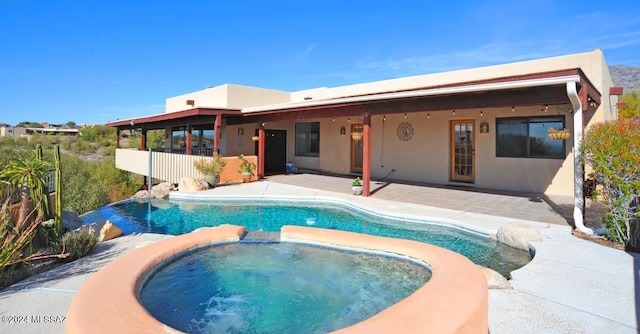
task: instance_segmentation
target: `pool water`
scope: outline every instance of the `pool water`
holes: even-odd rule
[[[87,223],[107,219],[122,229],[125,234],[147,232],[178,235],[190,232],[200,227],[230,224],[245,226],[248,230],[277,232],[284,225],[308,226],[414,240],[440,246],[462,254],[477,264],[496,270],[504,276],[509,278],[510,272],[527,264],[532,259],[529,253],[501,244],[492,239],[449,227],[433,224],[394,219],[369,214],[337,204],[321,204],[304,202],[262,201],[241,202],[237,201],[200,201],[154,200],[149,202],[126,201],[103,207],[82,216],[83,221]]]
[[[346,327],[371,317],[408,296],[427,282],[431,276],[431,271],[424,265],[393,257],[363,253],[357,253],[299,244],[284,243],[264,244],[246,244],[233,243],[209,247],[191,252],[163,266],[154,273],[144,286],[140,295],[142,303],[152,315],[165,324],[185,332],[194,333],[324,333]]]

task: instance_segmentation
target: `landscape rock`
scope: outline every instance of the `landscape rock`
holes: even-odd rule
[[[107,221],[106,222],[100,230],[98,241],[102,242],[113,239],[122,235],[123,231],[118,227],[114,225],[111,222]]]
[[[141,190],[137,192],[131,197],[134,199],[140,199],[144,200],[148,199],[152,199],[155,197],[149,191],[145,190]]]
[[[114,225],[108,220],[102,220],[94,222],[85,225],[75,230],[88,229],[92,231],[98,242],[106,241],[117,237],[123,234],[122,230],[118,226]]]
[[[170,192],[174,190],[174,187],[173,183],[167,182],[163,182],[156,185],[151,188],[151,195],[155,197],[156,198],[163,198],[168,197]]]
[[[63,211],[62,214],[62,220],[63,226],[65,226],[70,230],[75,230],[83,226],[85,224],[84,223],[76,213],[69,211]]]
[[[496,237],[497,241],[518,249],[529,251],[530,249],[529,243],[532,242],[542,241],[542,236],[536,228],[525,224],[515,222],[517,223],[512,223],[502,226],[498,231]]]
[[[181,191],[200,191],[205,190],[209,188],[209,184],[203,179],[199,179],[188,177],[184,177],[180,179],[178,186],[178,190]]]
[[[488,284],[489,289],[510,289],[512,288],[509,283],[507,279],[502,275],[496,271],[489,268],[477,265],[481,270],[485,276]]]

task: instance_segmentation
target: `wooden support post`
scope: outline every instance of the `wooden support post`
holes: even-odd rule
[[[362,177],[363,191],[362,196],[369,197],[370,195],[371,166],[370,151],[371,153],[371,142],[370,138],[371,134],[371,119],[370,114],[366,113],[363,118],[363,156]]]
[[[214,129],[214,152],[216,153],[220,153],[221,130],[222,124],[222,118],[221,114],[217,114],[215,118]]]
[[[191,128],[189,124],[187,124],[186,137],[186,155],[191,155],[192,153],[192,126]]]
[[[259,139],[258,142],[258,179],[260,179],[264,178],[264,169],[265,147],[265,132],[264,123],[261,123],[259,127],[258,134]]]
[[[145,129],[141,129],[140,149],[141,150],[147,150],[147,142],[146,138],[147,130]]]

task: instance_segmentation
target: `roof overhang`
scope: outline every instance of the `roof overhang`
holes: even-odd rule
[[[126,128],[134,127],[138,128],[142,127],[147,128],[160,128],[164,125],[171,124],[178,122],[184,125],[192,121],[191,124],[208,122],[212,116],[215,117],[220,117],[237,116],[241,114],[240,110],[234,109],[212,108],[195,108],[187,110],[153,115],[135,118],[124,119],[106,123],[105,125],[109,127]]]
[[[566,88],[568,83],[585,90],[596,103],[600,103],[600,94],[593,86],[580,69],[569,69],[559,71],[539,73],[455,84],[404,91],[398,91],[331,99],[299,102],[246,108],[242,109],[242,117],[232,117],[227,119],[227,124],[238,124],[256,122],[293,121],[331,117],[351,117],[355,116],[420,112],[431,112],[477,108],[484,108],[570,104]]]

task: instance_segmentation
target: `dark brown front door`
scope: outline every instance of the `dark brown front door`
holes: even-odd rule
[[[265,175],[269,175],[285,173],[286,169],[286,130],[265,130],[265,144],[264,171]],[[256,141],[255,148],[256,154],[257,156],[258,144]]]

